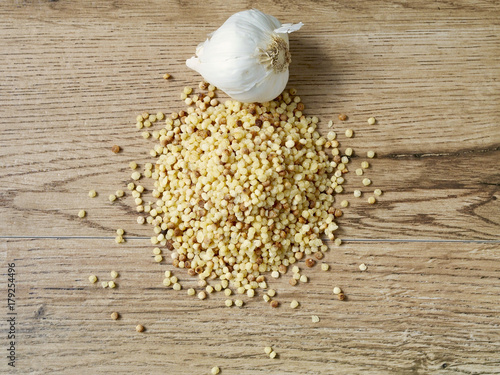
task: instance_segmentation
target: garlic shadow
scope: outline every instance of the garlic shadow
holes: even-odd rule
[[[338,90],[341,85],[342,78],[340,66],[337,66],[338,62],[333,59],[333,53],[334,47],[326,44],[326,40],[319,40],[314,37],[293,34],[289,36],[290,40],[290,50],[291,54],[290,75],[288,87],[295,87],[298,91],[299,95],[306,95],[310,97],[318,96],[331,91],[335,90],[335,95],[339,94]]]

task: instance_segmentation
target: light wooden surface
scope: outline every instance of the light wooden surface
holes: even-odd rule
[[[7,295],[7,263],[16,263],[17,355],[16,370],[11,370],[2,354],[0,373],[71,374],[92,373],[209,374],[211,366],[220,365],[221,374],[489,374],[500,373],[500,168],[500,7],[496,1],[349,1],[229,2],[97,1],[18,1],[3,2],[0,6],[0,212],[1,299]],[[220,293],[201,301],[162,286],[162,272],[173,266],[152,262],[149,227],[137,225],[131,196],[110,205],[106,196],[124,187],[130,176],[129,161],[144,163],[151,159],[148,153],[154,142],[142,139],[135,127],[135,116],[145,110],[171,112],[183,108],[178,96],[184,86],[195,86],[200,78],[183,65],[200,42],[232,13],[253,7],[274,15],[284,22],[305,22],[304,28],[291,35],[292,66],[289,86],[297,88],[309,114],[319,116],[323,133],[329,119],[333,119],[343,147],[350,146],[360,155],[352,161],[359,164],[368,149],[378,152],[367,175],[385,192],[377,205],[370,206],[350,193],[361,186],[359,177],[348,174],[346,188],[351,205],[340,222],[339,235],[347,241],[339,248],[332,246],[325,259],[332,270],[307,269],[311,283],[292,288],[285,278],[271,281],[283,306],[273,310],[259,298],[245,298],[246,308],[225,308]],[[116,290],[105,290],[87,281],[92,272],[105,281],[113,268],[121,273]],[[124,228],[130,236],[124,245],[114,244],[115,229]],[[334,285],[342,286],[349,298],[341,303],[330,292]],[[272,345],[280,355],[272,361],[262,352],[265,345]],[[1,353],[7,352],[7,324],[1,325]],[[174,270],[186,289],[196,283],[181,271]],[[355,130],[356,136],[348,141],[341,136],[346,126]],[[88,217],[81,221],[76,215],[79,209],[87,209]],[[109,152],[112,144],[123,146],[120,155]],[[293,298],[302,304],[296,311],[287,306]],[[336,117],[346,112],[350,119],[343,125]],[[92,187],[100,193],[94,200],[86,195]],[[122,319],[112,322],[110,312],[119,311]],[[138,323],[148,328],[141,335],[134,331]],[[375,115],[378,124],[369,126],[365,119]],[[320,323],[312,324],[310,315],[319,315]],[[163,81],[165,71],[173,75],[173,80]],[[359,272],[358,264],[367,263],[367,271]]]

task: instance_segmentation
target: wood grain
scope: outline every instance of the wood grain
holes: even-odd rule
[[[420,1],[243,1],[202,3],[182,1],[16,1],[0,3],[0,255],[4,279],[8,262],[17,263],[19,338],[17,350],[18,368],[10,373],[59,374],[103,373],[204,374],[217,364],[224,374],[448,374],[500,374],[499,262],[500,222],[500,6],[496,0]],[[199,43],[232,13],[253,7],[274,15],[283,22],[305,22],[305,27],[290,36],[292,59],[289,86],[297,88],[309,114],[320,117],[320,132],[327,134],[327,122],[333,118],[342,148],[351,147],[355,150],[351,171],[359,165],[368,149],[378,153],[366,175],[374,181],[370,188],[362,188],[361,179],[352,173],[347,176],[345,197],[351,204],[340,221],[339,235],[347,241],[339,249],[331,245],[325,261],[332,266],[332,271],[307,270],[311,283],[292,289],[286,279],[272,280],[283,307],[271,310],[260,298],[248,300],[245,309],[223,308],[224,296],[215,294],[204,302],[187,296],[185,290],[195,282],[176,270],[185,288],[181,293],[163,288],[161,273],[171,266],[152,262],[149,227],[138,225],[130,195],[111,205],[106,196],[125,186],[130,177],[129,161],[150,162],[151,140],[143,140],[135,126],[135,116],[143,111],[168,113],[184,108],[178,96],[184,86],[196,86],[200,77],[184,65]],[[113,268],[121,273],[116,290],[105,290],[87,282],[91,272],[105,280]],[[121,247],[112,241],[117,227],[126,229],[129,240]],[[344,303],[334,299],[331,291],[334,285],[342,286],[349,297]],[[385,191],[376,205],[367,205],[366,199],[375,187]],[[263,347],[272,344],[280,355],[274,362],[264,356]],[[300,309],[291,310],[287,305],[292,298],[301,301]],[[346,127],[354,129],[355,137],[347,140],[342,135]],[[115,309],[123,317],[114,323],[108,316]],[[133,330],[138,322],[148,328],[143,335]],[[89,215],[83,220],[76,217],[79,209],[86,209]],[[364,197],[355,200],[352,190],[364,190]],[[114,143],[124,150],[116,155],[109,150]],[[1,359],[0,373],[9,372],[5,359]],[[92,200],[86,194],[93,188],[100,194]],[[350,116],[344,124],[337,118],[340,112]],[[361,261],[369,265],[366,273],[358,270]],[[378,119],[374,126],[365,121],[370,115]],[[0,295],[6,295],[6,283],[0,283]],[[313,314],[322,318],[316,325],[310,321]],[[170,81],[161,79],[165,71],[173,75]],[[6,326],[1,327],[1,337],[6,337]]]
[[[246,304],[242,309],[224,307],[225,296],[217,292],[204,301],[188,296],[185,290],[177,292],[162,285],[163,271],[169,268],[178,276],[184,286],[200,289],[193,280],[171,266],[153,262],[147,241],[133,240],[119,246],[108,240],[23,240],[0,241],[1,251],[11,261],[15,261],[18,274],[19,365],[25,372],[62,374],[83,372],[91,364],[93,373],[135,373],[146,367],[151,374],[205,374],[214,365],[219,365],[228,374],[263,374],[402,373],[495,373],[500,365],[497,353],[500,347],[498,294],[499,290],[498,245],[434,243],[352,243],[331,250],[323,260],[332,267],[327,273],[317,269],[304,269],[303,273],[310,277],[310,283],[292,288],[287,282],[290,276],[268,281],[278,291],[277,298],[283,306],[273,310],[260,298],[242,298]],[[88,283],[87,275],[94,274],[102,280],[109,280],[111,269],[120,273],[115,291]],[[279,359],[271,360],[262,352],[265,345],[272,345],[279,354]],[[349,299],[341,302],[331,293],[334,286],[342,287]],[[135,324],[142,324],[147,328],[143,335],[135,332]],[[121,314],[121,320],[112,321],[109,315],[115,310]],[[301,303],[295,311],[288,306],[293,298]],[[364,273],[357,268],[360,262],[369,266]],[[312,324],[311,315],[320,316],[320,323]]]
[[[496,181],[500,181],[497,164],[491,163],[500,153],[496,151],[466,155],[438,155],[421,158],[417,157],[394,158],[390,157],[380,157],[370,160],[371,166],[363,176],[356,176],[354,171],[366,157],[353,157],[351,172],[346,175],[345,193],[336,197],[336,206],[340,207],[340,201],[346,199],[351,203],[340,220],[339,237],[353,239],[395,239],[492,240],[500,238],[500,189]],[[145,141],[131,130],[126,143],[124,136],[119,143],[125,148],[122,154],[114,156],[109,147],[96,146],[88,142],[88,161],[92,165],[84,168],[59,167],[53,172],[40,173],[40,178],[45,178],[44,182],[24,185],[6,182],[14,176],[0,177],[8,188],[0,192],[2,201],[0,215],[10,218],[0,224],[2,235],[75,236],[113,236],[117,228],[124,228],[131,236],[151,236],[152,232],[149,226],[137,224],[134,200],[126,188],[126,184],[131,181],[128,160],[155,162],[148,154],[154,141]],[[376,187],[384,191],[376,205],[368,205],[367,200]],[[108,196],[119,189],[126,191],[126,197],[113,203],[109,203]],[[152,188],[151,179],[142,182],[149,190],[144,199],[155,202],[150,192]],[[369,177],[374,183],[366,188],[361,182],[364,177]],[[79,219],[77,214],[80,209],[84,209],[89,213],[85,219]],[[360,189],[365,194],[358,199],[353,196],[354,189]],[[100,194],[92,199],[87,196],[90,189],[94,189]],[[24,178],[38,178],[28,172]],[[136,141],[143,147],[128,145]],[[100,156],[92,156],[93,149]],[[363,143],[355,139],[351,143]]]

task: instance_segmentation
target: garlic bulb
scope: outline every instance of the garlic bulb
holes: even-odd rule
[[[291,61],[289,46],[288,34],[301,28],[303,24],[281,24],[277,19],[258,10],[253,9],[240,12],[233,15],[218,29],[208,36],[207,40],[199,45],[196,50],[196,56],[191,58],[186,61],[187,66],[201,74],[206,81],[222,90],[235,100],[248,103],[253,102],[266,102],[272,100],[281,94],[287,84],[289,76],[288,68]]]

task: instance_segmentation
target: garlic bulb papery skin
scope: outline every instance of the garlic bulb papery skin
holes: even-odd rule
[[[198,45],[195,56],[186,61],[187,66],[201,74],[205,80],[223,91],[235,100],[246,103],[271,101],[281,94],[285,88],[289,77],[289,65],[291,61],[288,34],[301,28],[304,24],[281,24],[277,19],[258,10],[253,9],[240,12],[233,15],[218,29],[213,33],[209,35],[206,41]]]

